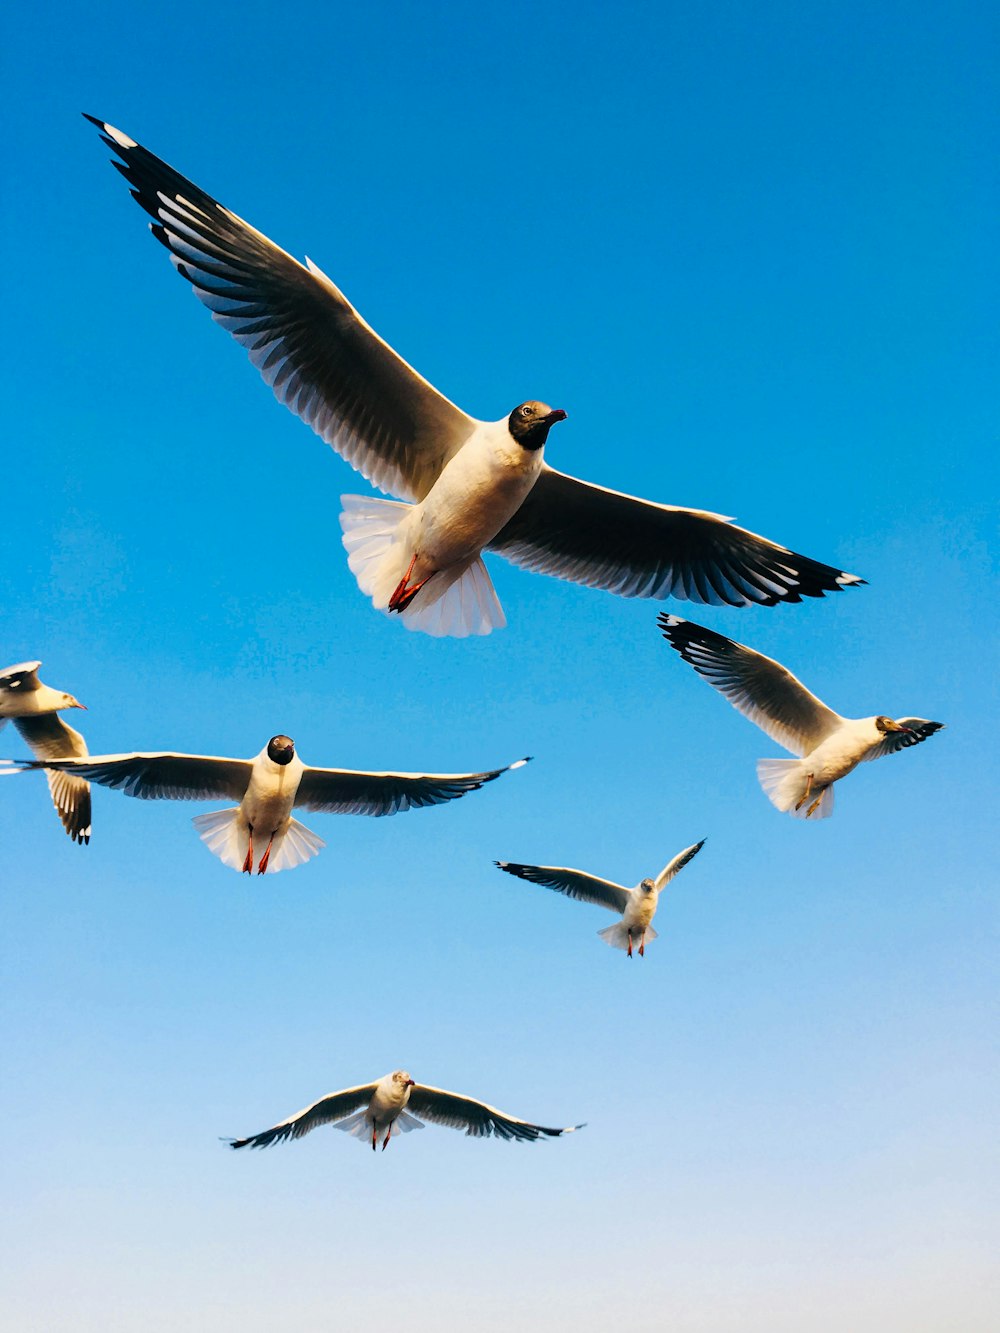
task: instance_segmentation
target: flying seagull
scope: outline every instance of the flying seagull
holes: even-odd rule
[[[64,722],[58,715],[59,710],[71,708],[87,709],[74,696],[42,684],[37,674],[41,661],[19,663],[0,672],[0,729],[10,718],[38,760],[85,757],[89,753],[83,736]],[[65,830],[72,840],[80,844],[89,844],[91,832],[91,801],[89,784],[80,778],[49,770],[47,776],[53,803]]]
[[[332,1093],[269,1129],[250,1137],[228,1141],[233,1149],[247,1147],[260,1148],[303,1136],[318,1126],[329,1123],[376,1149],[380,1137],[383,1152],[391,1137],[425,1127],[417,1117],[466,1132],[470,1136],[532,1141],[542,1136],[557,1137],[584,1127],[548,1128],[508,1116],[493,1107],[467,1096],[416,1083],[407,1072],[398,1069],[377,1081]]]
[[[646,942],[655,939],[658,933],[650,925],[657,910],[660,891],[698,854],[704,844],[704,839],[678,853],[655,878],[644,878],[632,889],[573,868],[526,865],[501,861],[493,863],[507,873],[562,893],[571,898],[605,907],[622,915],[620,921],[599,931],[598,935],[612,947],[626,950],[629,958],[633,957],[633,943],[638,940],[638,954],[644,956]]]
[[[920,743],[941,729],[944,724],[915,717],[895,719],[882,715],[858,719],[844,718],[827,707],[781,664],[717,633],[676,616],[661,614],[657,621],[670,645],[736,708],[798,759],[766,759],[758,761],[756,775],[775,808],[799,818],[828,818],[834,810],[834,784],[862,762],[873,760]]]
[[[466,774],[423,774],[357,771],[305,766],[296,753],[293,740],[285,735],[275,735],[255,758],[248,760],[170,752],[153,752],[92,756],[85,760],[45,761],[12,761],[21,769],[43,768],[94,782],[142,799],[212,800],[236,799],[239,806],[200,815],[192,820],[206,846],[227,865],[250,874],[258,857],[257,874],[292,868],[316,855],[326,843],[291,816],[292,809],[380,816],[451,801],[528,762],[525,758],[497,770]]]
[[[542,459],[549,430],[567,414],[538,401],[525,401],[497,422],[481,422],[455,406],[404,361],[373,331],[329,278],[309,259],[301,263],[125,134],[97,118],[86,118],[99,128],[137,202],[153,219],[151,230],[216,321],[240,342],[276,396],[367,479],[399,501],[345,495],[341,520],[350,569],[377,609],[399,614],[405,626],[435,635],[486,634],[506,623],[481,555],[491,549],[522,567],[629,597],[667,598],[736,606],[800,601],[864,581],[771,542],[714,513],[652,503],[578,480],[550,468]]]

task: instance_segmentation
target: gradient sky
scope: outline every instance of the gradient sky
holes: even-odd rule
[[[678,1330],[682,1333],[977,1333],[995,1327],[997,1223],[996,919],[991,660],[990,468],[997,443],[996,15],[987,4],[507,4],[502,7],[241,3],[189,8],[131,4],[20,6],[5,21],[4,243],[7,389],[0,664],[41,657],[44,679],[81,697],[92,752],[166,748],[250,757],[277,730],[293,735],[307,764],[469,770],[534,754],[534,764],[451,806],[387,820],[306,816],[328,847],[310,864],[274,879],[240,878],[208,854],[188,821],[206,806],[133,801],[97,788],[90,848],[63,836],[37,774],[0,785],[3,848],[2,1280],[9,1328],[33,1333],[536,1330]],[[793,608],[678,610],[781,659],[837,710],[940,718],[949,728],[922,747],[860,770],[839,788],[835,818],[812,826],[778,815],[756,785],[754,759],[781,752],[673,655],[655,628],[656,603],[623,600],[489,562],[510,626],[482,641],[430,640],[374,612],[353,583],[340,542],[339,496],[370,488],[286,410],[178,280],[81,110],[117,124],[288,249],[325,269],[384,337],[460,406],[491,419],[532,396],[568,410],[547,451],[555,467],[653,499],[711,509],[868,579],[871,586]],[[374,1157],[331,1129],[263,1154],[230,1154],[218,1137],[256,1132],[327,1092],[398,1067],[548,1124],[589,1123],[583,1134],[537,1146],[475,1141],[433,1126]],[[702,836],[706,849],[666,892],[648,957],[631,963],[595,938],[610,916],[497,873],[493,858],[577,865],[632,884]],[[25,752],[12,728],[0,751]]]

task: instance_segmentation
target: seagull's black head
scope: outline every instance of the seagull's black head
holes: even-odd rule
[[[640,888],[644,890],[647,894],[655,890],[655,882],[649,878],[644,878],[640,884]]]
[[[532,451],[542,448],[546,442],[548,431],[554,423],[565,419],[567,414],[561,409],[550,409],[546,404],[536,401],[528,401],[515,408],[508,420],[508,425],[511,436],[525,449]]]
[[[295,751],[293,739],[281,734],[275,736],[268,742],[267,751],[268,757],[274,762],[280,765],[287,765],[294,756]]]
[[[903,726],[886,716],[880,715],[875,718],[875,725],[879,732],[884,733],[895,733],[904,732],[909,733],[909,729]]]

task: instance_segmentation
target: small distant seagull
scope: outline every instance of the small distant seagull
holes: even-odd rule
[[[781,664],[717,633],[675,616],[662,614],[657,621],[670,645],[736,708],[785,749],[801,757],[793,760],[765,759],[757,762],[757,775],[763,789],[777,809],[799,818],[831,816],[834,805],[834,784],[862,762],[873,760],[919,743],[943,728],[944,724],[916,717],[892,718],[882,715],[858,719],[844,718],[827,707]]]
[[[418,1116],[434,1123],[465,1131],[470,1136],[532,1141],[542,1136],[557,1137],[584,1127],[548,1128],[509,1116],[493,1107],[463,1095],[415,1083],[407,1072],[398,1070],[374,1082],[332,1093],[271,1128],[253,1136],[228,1141],[233,1149],[247,1147],[260,1148],[303,1136],[318,1126],[330,1123],[363,1142],[370,1141],[373,1152],[380,1138],[383,1152],[391,1137],[424,1127]]]
[[[74,696],[41,684],[37,674],[41,661],[19,663],[0,672],[0,729],[10,719],[38,760],[85,757],[89,753],[83,736],[64,722],[58,715],[59,710],[70,708],[87,709]],[[91,799],[89,784],[79,778],[49,770],[47,776],[52,800],[64,828],[74,842],[88,844],[91,833]]]
[[[538,401],[525,401],[497,422],[481,422],[455,406],[403,360],[373,331],[329,278],[309,258],[304,265],[118,129],[87,115],[100,130],[137,202],[153,219],[151,230],[215,320],[242,345],[276,396],[374,485],[408,503],[345,495],[341,523],[351,571],[376,608],[399,614],[405,626],[439,636],[486,634],[507,623],[481,556],[489,548],[525,568],[625,596],[678,599],[735,606],[797,602],[864,581],[776,544],[710,512],[653,503],[575,479],[552,469],[542,459],[548,431],[567,414]],[[618,439],[613,406],[604,427],[610,440]]]
[[[258,856],[257,874],[293,868],[316,854],[326,843],[291,816],[292,809],[380,816],[451,801],[528,762],[525,758],[500,769],[470,774],[421,774],[353,771],[305,766],[296,754],[293,740],[278,734],[251,760],[166,752],[102,755],[74,761],[13,761],[22,769],[43,768],[89,780],[141,799],[212,800],[239,799],[238,807],[198,815],[193,821],[207,847],[228,866],[250,874]]]
[[[571,898],[605,907],[623,916],[621,921],[599,931],[598,935],[612,947],[626,950],[629,958],[633,957],[633,944],[638,940],[638,954],[644,956],[646,942],[657,938],[657,932],[650,926],[657,909],[660,892],[694,857],[704,845],[703,840],[683,850],[674,857],[655,879],[645,878],[632,889],[576,869],[528,865],[498,861],[493,864],[507,873],[562,893]]]

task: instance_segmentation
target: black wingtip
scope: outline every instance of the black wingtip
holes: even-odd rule
[[[81,112],[81,114],[86,120],[100,129],[104,130],[106,123],[102,120],[85,112]]]

